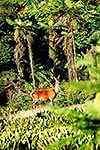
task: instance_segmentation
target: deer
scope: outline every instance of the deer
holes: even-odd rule
[[[50,100],[50,101],[51,106],[53,103],[52,102],[55,97],[57,94],[59,90],[59,77],[60,77],[59,75],[56,79],[54,76],[55,82],[55,86],[51,88],[44,89],[34,90],[30,93],[30,97],[34,100],[33,101],[31,105],[33,107],[37,102],[39,104],[43,104],[45,101]]]

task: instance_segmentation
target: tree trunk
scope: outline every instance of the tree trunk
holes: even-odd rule
[[[73,34],[71,22],[69,21],[68,23],[69,33],[71,33],[71,38],[70,36],[66,36],[64,37],[64,41],[63,45],[64,43],[63,49],[67,59],[68,65],[68,77],[69,81],[77,81],[77,75],[75,66],[76,60],[76,52],[75,48],[74,35]]]
[[[55,41],[55,35],[56,33],[54,29],[50,29],[49,32],[49,56],[54,62],[55,64],[56,62],[56,54]]]
[[[33,68],[34,65],[32,51],[32,46],[34,43],[33,37],[29,34],[27,36],[28,47],[29,51],[30,65],[32,78],[34,88],[35,88],[35,84],[34,71],[34,66]]]
[[[23,44],[21,44],[23,43],[19,41],[16,46],[14,50],[14,56],[15,62],[17,67],[18,73],[19,78],[23,78],[24,76],[24,68],[22,66],[23,61],[24,63],[24,59],[23,59],[25,48]]]

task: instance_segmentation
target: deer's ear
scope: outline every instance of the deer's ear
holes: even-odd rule
[[[60,75],[58,75],[57,79],[59,80],[60,79]]]
[[[55,81],[59,81],[60,79],[60,75],[56,76],[58,77],[54,77]]]
[[[59,81],[60,79],[60,75],[58,75],[56,79],[57,80]]]

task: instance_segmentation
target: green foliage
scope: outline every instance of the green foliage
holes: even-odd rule
[[[1,86],[1,91],[12,83],[14,84],[14,97],[12,101],[9,101],[7,107],[0,107],[0,150],[17,149],[23,149],[21,150],[30,149],[37,149],[41,150],[48,149],[71,149],[69,150],[78,149],[89,149],[93,150],[94,149],[99,150],[100,148],[100,88],[100,47],[99,49],[100,41],[100,5],[91,5],[91,1],[58,0],[46,0],[42,1],[36,0],[33,1],[29,0],[15,0],[7,1],[9,0],[4,0],[0,2],[0,33],[1,37],[0,46],[1,47],[0,51],[1,57],[0,61],[0,65],[4,67],[3,64],[6,63],[7,65],[6,67],[8,71],[6,73],[2,72],[2,75],[0,79]],[[70,27],[71,22],[74,37],[75,39],[75,46],[77,54],[83,52],[78,58],[77,63],[77,67],[86,67],[85,71],[89,73],[90,78],[97,77],[97,82],[84,81],[74,82],[66,83],[68,82],[62,82],[60,85],[60,90],[58,95],[54,100],[54,106],[45,106],[46,110],[40,113],[36,112],[34,116],[28,117],[23,116],[15,119],[15,114],[20,110],[24,111],[29,109],[32,100],[29,96],[29,91],[32,91],[33,85],[27,81],[23,82],[21,81],[17,81],[17,76],[12,70],[8,70],[8,64],[12,65],[11,61],[13,58],[14,41],[21,43],[27,48],[26,39],[27,32],[34,36],[35,41],[33,47],[35,75],[36,81],[36,87],[43,88],[50,87],[52,86],[53,74],[50,70],[51,67],[60,68],[62,75],[63,68],[66,58],[62,59],[63,52],[58,51],[63,49],[63,37],[71,38],[73,34],[69,31]],[[46,63],[46,58],[49,59],[49,54],[45,52],[49,49],[48,40],[48,32],[51,28],[55,33],[55,37],[52,42],[57,46],[57,50],[53,61],[57,60],[54,67],[50,63],[50,67]],[[84,54],[88,48],[90,50],[92,46],[96,46],[97,57],[91,59],[89,53]],[[85,99],[86,101],[85,107],[86,111],[83,109],[78,109],[75,107],[65,107],[73,104],[77,104],[84,103]],[[26,74],[26,70],[30,71],[29,66],[27,65],[25,69],[25,74],[29,81],[29,75]],[[42,50],[41,54],[39,53],[36,55],[38,48]],[[45,62],[46,66],[39,62],[39,59]],[[26,57],[24,61],[28,64],[28,60]],[[91,101],[96,93],[97,93],[95,99]],[[45,49],[40,46],[46,46]],[[59,74],[55,70],[55,74]],[[42,41],[44,37],[46,40]],[[27,58],[27,52],[25,52],[26,56]],[[60,77],[63,79],[64,75]],[[60,54],[58,59],[58,53]],[[45,59],[46,54],[48,55]],[[41,37],[41,33],[43,34]]]
[[[100,95],[99,82],[92,83],[88,81],[82,81],[78,82],[74,82],[68,83],[64,82],[59,86],[64,89],[65,89],[66,93],[66,94],[61,91],[57,98],[59,102],[60,106],[56,106],[57,102],[56,105],[51,107],[52,106],[47,105],[43,107],[44,111],[42,113],[41,111],[36,113],[31,116],[33,117],[25,117],[23,112],[23,116],[16,118],[15,117],[16,112],[20,110],[24,111],[25,110],[29,109],[29,107],[31,100],[28,96],[29,95],[24,94],[21,92],[17,94],[18,97],[14,100],[8,103],[10,105],[6,106],[8,107],[0,108],[0,141],[1,149],[8,149],[12,146],[12,149],[47,149],[67,149],[82,149],[84,148],[93,150],[94,149],[99,149],[100,147],[100,133],[99,135],[100,127],[100,114],[99,105]],[[90,98],[92,94],[98,93],[95,98],[94,101],[87,101],[85,105],[86,112],[80,105],[81,109],[76,107],[76,108],[72,106],[70,107],[59,107],[61,106],[65,106],[63,100],[63,99],[67,100],[67,104],[69,100],[69,105],[74,103],[70,100],[72,95],[74,100],[77,93],[76,97],[80,97],[79,99],[83,98],[83,95],[81,98],[79,92],[83,92],[84,98],[88,95],[88,100]],[[31,86],[29,84],[25,83],[27,88]],[[71,96],[67,97],[68,94],[71,94]],[[61,96],[64,94],[65,98]],[[33,111],[37,111],[36,109]]]
[[[0,75],[0,84],[2,85],[1,88],[2,90],[3,88],[4,87],[5,87],[12,83],[15,79],[16,81],[16,74],[12,68],[11,70],[5,71],[3,71]]]
[[[100,119],[100,108],[99,110],[100,106],[100,92],[98,93],[97,93],[95,98],[93,102],[89,101],[87,101],[86,105],[87,103],[87,109],[90,113],[94,113],[92,114],[96,117],[94,118]]]
[[[85,112],[72,109],[68,108],[64,108],[52,106],[48,106],[45,108],[49,110],[47,111],[41,112],[36,114],[35,116],[31,117],[24,118],[24,116],[21,118],[14,118],[11,120],[1,118],[1,128],[0,141],[1,149],[9,149],[11,146],[13,150],[14,149],[43,149],[65,149],[65,148],[70,149],[81,149],[84,147],[88,149],[89,148],[92,150],[96,148],[96,149],[100,149],[100,137],[99,133],[100,129],[100,118],[97,119],[96,115],[98,115],[98,111],[100,114],[100,112],[99,108],[98,110],[95,114],[95,117],[93,111],[89,112],[89,110],[87,113]],[[91,107],[91,110],[93,110],[93,107]],[[97,95],[96,100],[98,97]],[[86,106],[87,108],[87,103]]]
[[[100,77],[100,51],[99,53],[100,49],[100,46],[96,46],[95,48],[94,46],[94,50],[92,53],[91,51],[93,48],[89,51],[91,52],[87,51],[87,53],[85,54],[82,53],[82,54],[78,56],[76,64],[76,68],[80,68],[78,67],[82,68],[84,67],[87,69],[83,69],[84,71],[85,72],[89,74],[89,77],[90,79],[97,78],[95,79],[99,81]]]
[[[9,64],[12,60],[12,49],[9,44],[5,43],[4,45],[4,41],[0,41],[0,65],[4,64],[4,63],[8,64],[7,63]]]
[[[30,91],[32,91],[33,87],[32,85],[27,82],[25,82],[25,88]]]
[[[2,65],[6,64],[6,65],[11,67],[10,62],[12,63],[13,53],[14,43],[13,39],[13,35],[12,28],[8,25],[7,25],[6,21],[7,17],[15,18],[13,17],[17,14],[15,12],[18,5],[17,6],[17,2],[16,4],[12,4],[11,2],[7,0],[2,0],[4,1],[0,1],[0,64],[2,68]]]
[[[18,7],[17,3],[12,3],[11,1],[7,0],[3,0],[1,1],[0,2],[0,22],[4,20],[9,16],[10,16],[10,17],[15,15],[15,14],[16,7]],[[3,25],[1,24],[0,24],[1,27]]]
[[[64,91],[64,102],[65,100],[67,101],[67,105],[78,103],[85,103],[83,102],[87,99],[92,99],[96,93],[100,92],[100,89],[98,88],[100,85],[100,83],[99,82],[83,81],[79,81],[77,82],[62,82],[60,86],[61,86],[61,87]]]
[[[78,92],[76,93],[83,92],[85,94],[86,92],[86,96],[87,95],[91,94],[90,95],[94,93],[98,93],[100,90],[98,87],[99,87],[100,83],[98,82],[84,81],[79,81],[77,82],[62,82],[61,87],[62,85],[62,89],[63,87],[66,91],[67,93],[67,91],[71,93],[72,91],[73,93],[76,92],[74,93]]]
[[[68,28],[69,28],[68,21],[68,20],[72,22],[74,36],[75,38],[75,42],[77,51],[81,51],[80,50],[84,51],[89,47],[90,49],[91,45],[96,45],[99,41],[99,22],[100,12],[99,5],[97,5],[97,7],[94,6],[89,3],[85,6],[83,1],[78,0],[77,2],[72,0],[72,1],[67,0],[63,1],[59,0],[51,1],[53,0],[47,1],[46,0],[42,1],[34,0],[36,1],[31,1],[24,0],[20,2],[19,0],[13,1],[14,0],[9,1],[5,0],[4,1],[0,3],[4,6],[5,5],[2,4],[7,2],[10,6],[14,6],[11,8],[17,8],[13,12],[15,13],[11,15],[10,10],[9,13],[5,19],[9,26],[11,32],[13,28],[14,29],[13,34],[9,33],[15,40],[19,38],[24,43],[26,40],[26,34],[27,32],[32,34],[33,35],[38,36],[37,39],[39,39],[40,34],[36,34],[39,33],[39,29],[45,30],[44,35],[47,39],[48,34],[47,36],[48,29],[52,29],[59,33],[58,37],[54,40],[56,41],[60,38],[66,37],[71,37],[71,33],[69,33]],[[8,58],[10,61],[13,57],[10,52],[11,51],[7,49],[6,58],[2,60],[8,62]],[[64,64],[60,65],[61,64],[60,60],[56,60],[59,61],[55,64],[58,68],[59,65],[59,68],[63,66],[64,66]],[[59,46],[62,50],[62,40]],[[6,6],[1,8],[6,11]],[[2,50],[2,55],[4,51],[5,50]],[[1,27],[1,31],[3,32],[3,30]],[[5,13],[2,14],[5,15]],[[6,47],[2,48],[5,49],[5,48]],[[57,58],[57,53],[56,56]],[[10,56],[9,58],[7,57]],[[57,65],[56,64],[60,63]],[[95,44],[94,43],[95,40]]]
[[[7,124],[6,125],[4,130],[1,136],[1,145],[3,149],[10,148],[10,146],[12,146],[14,150],[14,148],[21,148],[26,145],[26,149],[35,149],[37,145],[38,150],[39,149],[43,149],[44,146],[49,145],[47,144],[54,140],[54,141],[59,137],[57,136],[61,136],[65,135],[64,131],[62,131],[61,130],[61,128],[56,128],[52,127],[53,123],[57,123],[56,122],[55,118],[56,119],[53,114],[49,113],[45,113],[41,114],[36,114],[38,115],[32,118],[21,118],[14,120],[13,120]],[[10,141],[4,144],[3,140],[4,141],[8,139]],[[12,140],[15,139],[16,139],[16,141]],[[51,131],[55,130],[54,131],[54,132]],[[48,137],[52,136],[51,137],[51,138]],[[37,116],[39,115],[40,117]],[[48,120],[50,119],[51,121]],[[55,135],[56,132],[56,137]],[[61,132],[60,134],[60,130]],[[9,132],[6,132],[7,131]]]

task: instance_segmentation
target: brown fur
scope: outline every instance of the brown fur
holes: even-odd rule
[[[55,97],[58,92],[59,88],[59,83],[58,79],[55,78],[55,87],[51,88],[45,89],[36,90],[31,92],[30,95],[33,100],[32,106],[33,106],[38,102],[40,104],[41,104],[46,101],[49,100],[51,101],[51,105],[52,103],[53,98]]]

